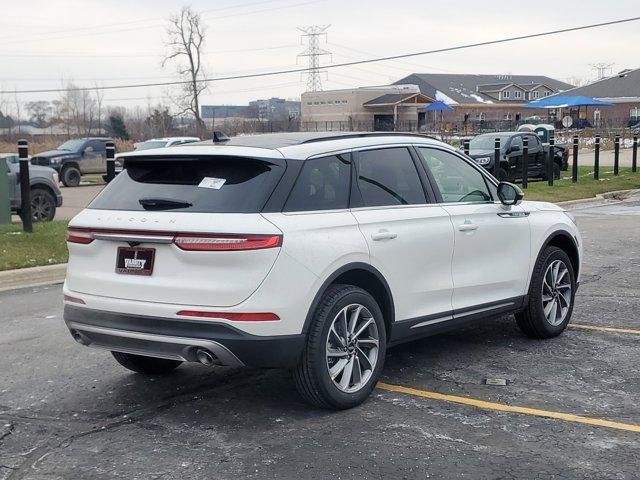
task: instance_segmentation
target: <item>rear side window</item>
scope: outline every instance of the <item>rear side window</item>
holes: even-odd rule
[[[301,211],[311,211],[345,209],[349,207],[349,200],[351,169],[349,155],[336,155],[306,161],[285,205],[284,210],[288,212]]]
[[[212,158],[197,159],[126,160],[124,169],[88,207],[94,209],[138,211],[149,210],[166,210],[188,212],[223,213],[256,213],[261,211],[283,173],[285,167],[268,162],[252,159],[232,157],[211,157]]]
[[[407,148],[388,148],[377,150],[371,150],[359,152],[358,161],[358,177],[357,182],[365,206],[381,206],[423,204],[427,203],[424,191],[412,158]]]

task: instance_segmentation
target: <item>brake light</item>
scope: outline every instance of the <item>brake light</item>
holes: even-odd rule
[[[282,246],[282,235],[226,234],[215,234],[183,233],[156,231],[115,230],[105,229],[97,229],[81,227],[69,227],[67,234],[67,241],[71,243],[84,244],[90,244],[94,239],[120,241],[134,241],[138,243],[143,243],[147,240],[152,243],[162,237],[162,244],[171,242],[181,249],[187,251],[235,251],[265,249]]]
[[[274,313],[226,313],[218,312],[192,311],[184,310],[177,313],[178,316],[183,316],[205,318],[213,318],[224,319],[232,321],[277,321],[281,319]]]
[[[74,303],[85,305],[86,304],[85,301],[79,298],[70,296],[68,295],[64,295],[64,301]]]
[[[66,238],[67,242],[74,243],[83,244],[87,244],[91,243],[94,239],[92,233],[89,229],[77,228],[70,227],[67,232]]]
[[[281,246],[281,235],[189,235],[179,234],[174,239],[174,243],[183,250],[192,251],[230,251],[251,250],[272,248]]]

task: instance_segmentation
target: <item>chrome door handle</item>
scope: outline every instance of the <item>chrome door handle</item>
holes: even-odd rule
[[[373,241],[377,241],[397,238],[397,234],[389,231],[387,230],[380,230],[377,232],[372,234],[371,237]]]
[[[463,223],[458,227],[459,231],[464,232],[468,232],[477,230],[479,226],[477,224],[469,223]]]

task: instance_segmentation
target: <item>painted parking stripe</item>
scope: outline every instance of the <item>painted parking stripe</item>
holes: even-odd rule
[[[640,330],[636,329],[623,328],[605,327],[598,326],[594,325],[576,324],[569,324],[569,327],[574,329],[605,332],[616,333],[622,333],[627,334],[640,335]]]
[[[634,424],[626,424],[597,418],[593,418],[570,414],[543,410],[531,408],[490,402],[472,398],[438,393],[414,388],[406,387],[379,382],[377,388],[390,392],[400,393],[425,398],[466,405],[482,409],[521,414],[547,418],[583,424],[633,432],[640,433],[640,425]]]

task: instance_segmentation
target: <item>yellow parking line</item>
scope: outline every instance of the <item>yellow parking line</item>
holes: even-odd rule
[[[466,405],[483,409],[514,413],[536,416],[595,426],[597,426],[640,433],[640,425],[615,422],[602,419],[585,417],[577,415],[570,414],[496,403],[471,398],[438,393],[425,390],[394,385],[378,382],[377,387],[386,391],[400,393],[425,398]]]
[[[594,325],[574,324],[570,323],[569,326],[571,328],[583,330],[597,331],[615,333],[622,333],[629,334],[640,335],[640,330],[636,329],[622,328],[606,327],[602,327]]]

